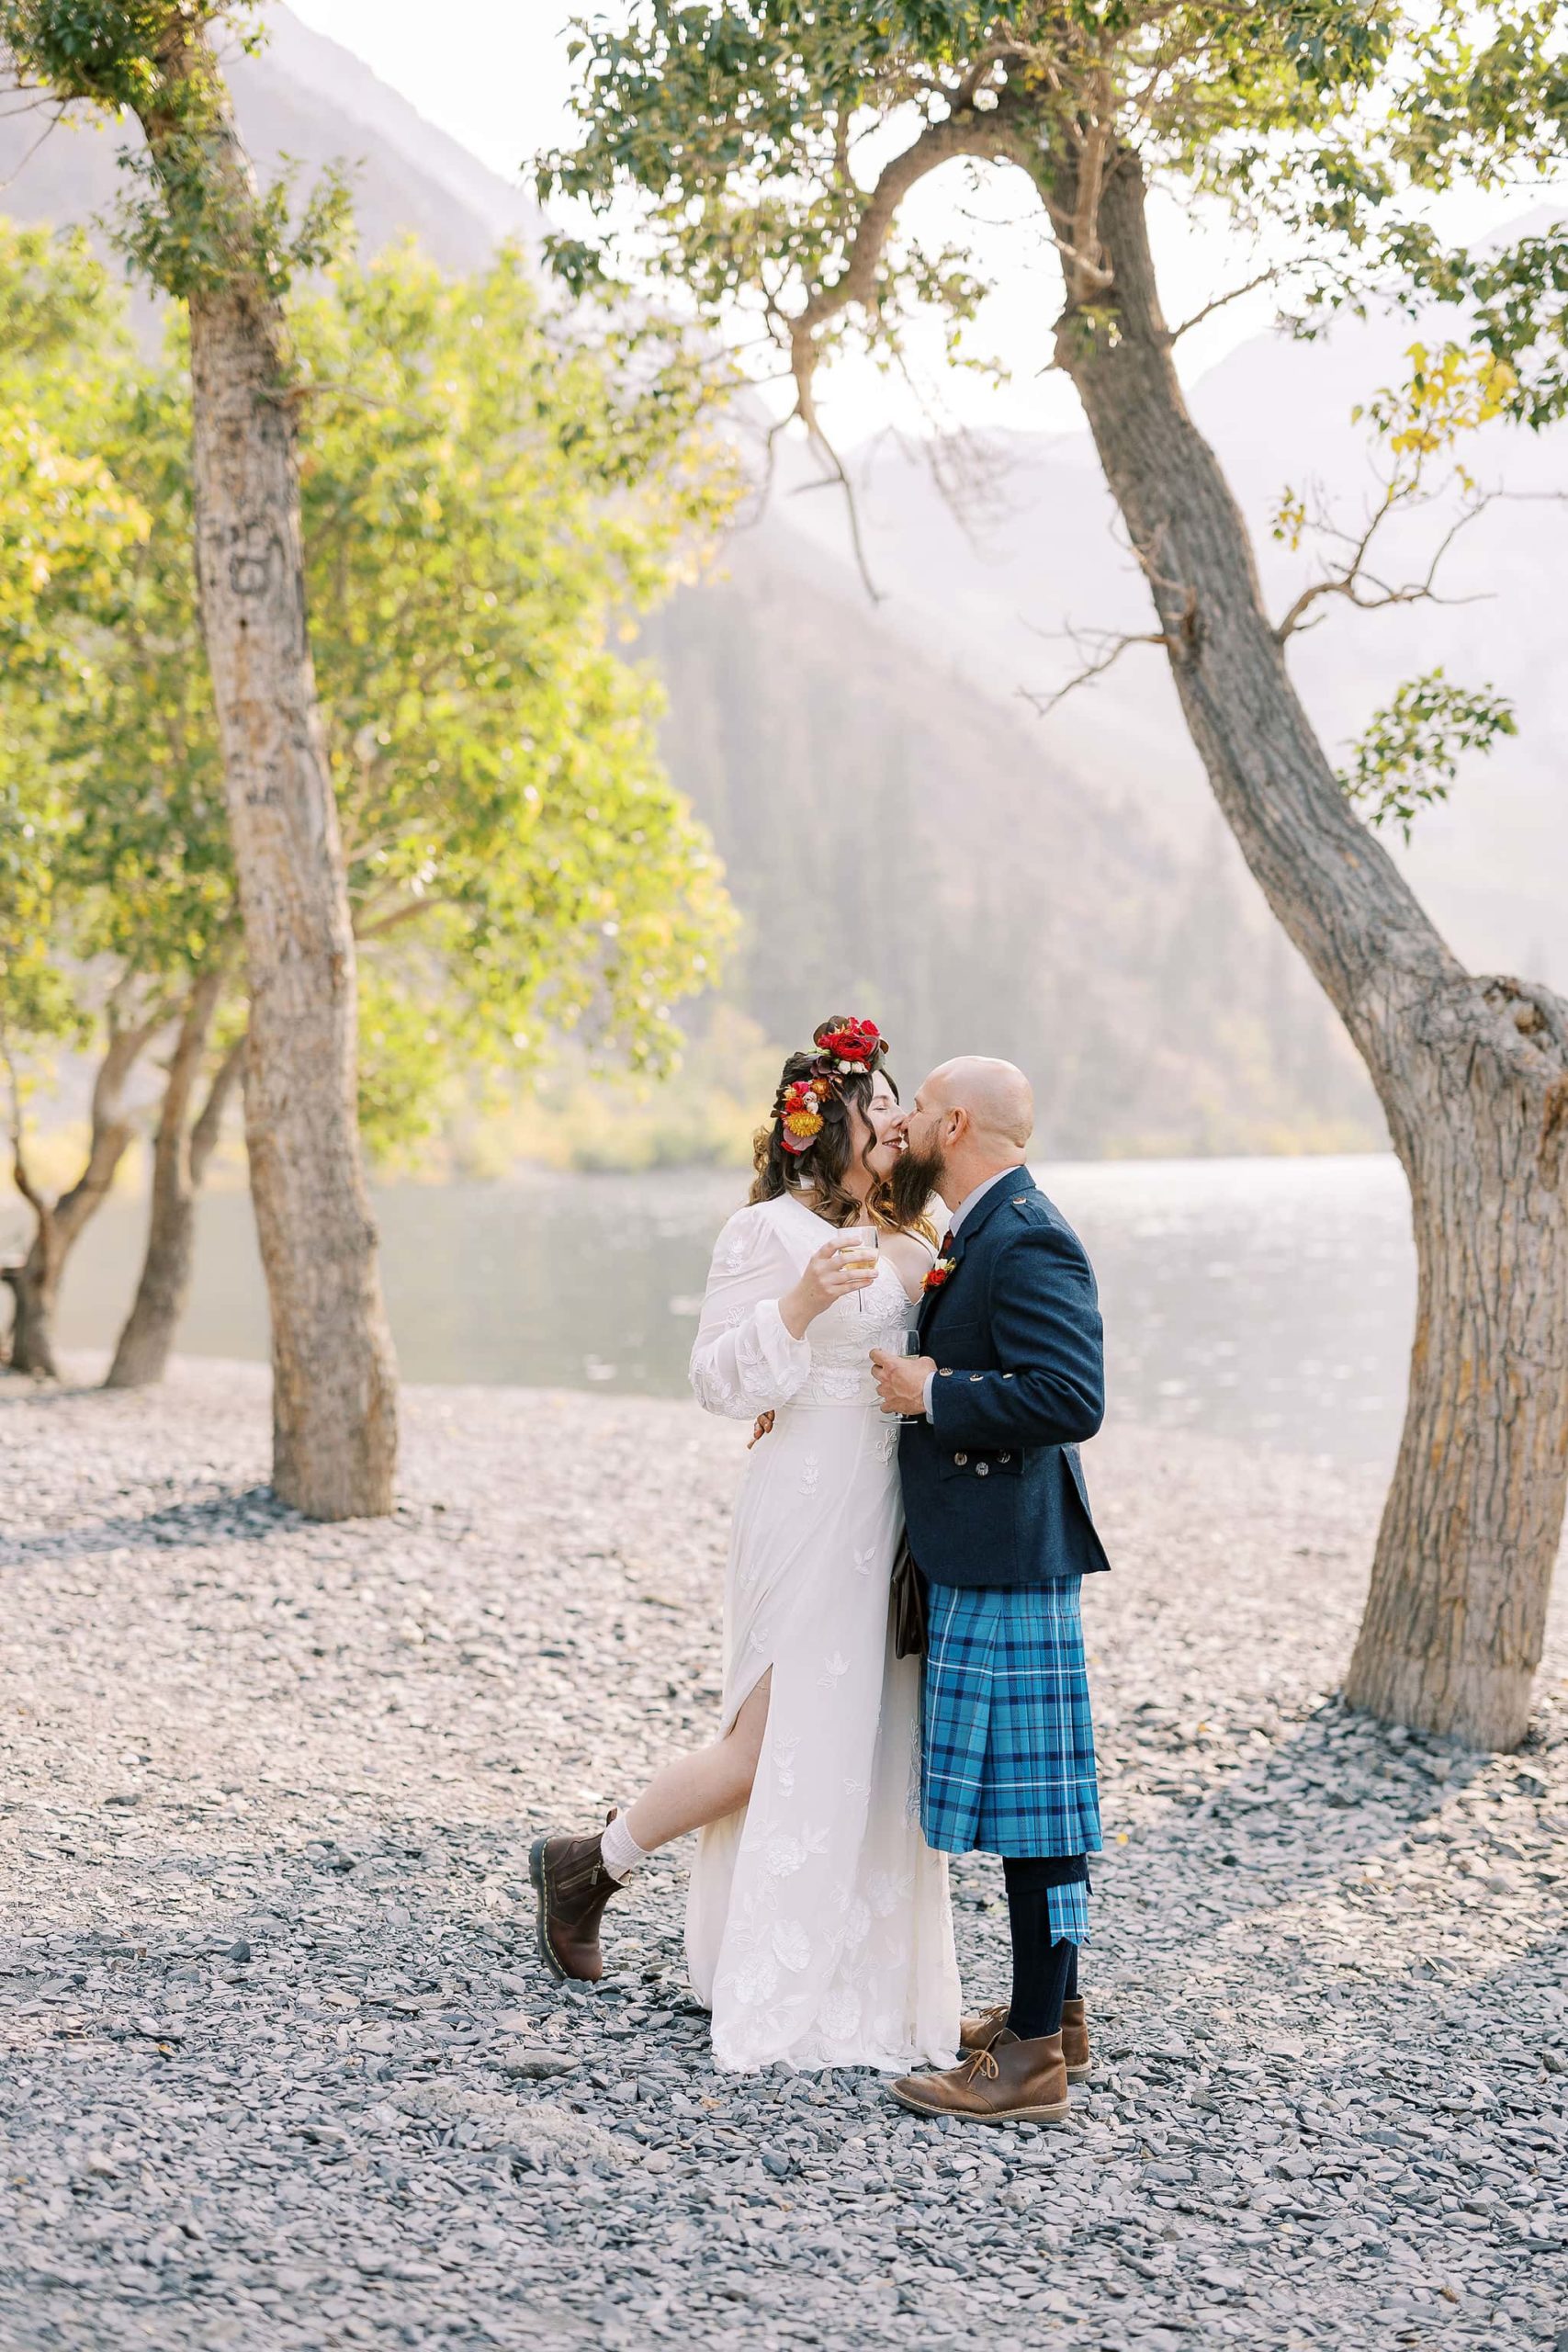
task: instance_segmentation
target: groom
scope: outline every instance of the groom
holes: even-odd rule
[[[905,1152],[893,1179],[901,1212],[913,1216],[938,1193],[951,1216],[919,1311],[920,1356],[872,1355],[886,1408],[914,1418],[900,1435],[900,1471],[909,1549],[929,1587],[921,1822],[931,1846],[955,1854],[976,1849],[1002,1856],[1012,1949],[1011,2001],[963,2025],[964,2062],[949,2072],[900,2079],[893,2096],[916,2111],[987,2121],[1058,2120],[1067,2112],[1067,2082],[1089,2074],[1088,2028],[1077,1982],[1077,1948],[1088,1938],[1088,1854],[1101,1849],[1097,1781],[1079,1608],[1081,1577],[1110,1566],[1091,1519],[1077,1447],[1099,1430],[1103,1415],[1102,1330],[1093,1274],[1081,1244],[1023,1165],[1034,1122],[1032,1091],[1022,1073],[1008,1062],[969,1057],[945,1064],[923,1082],[903,1124]]]

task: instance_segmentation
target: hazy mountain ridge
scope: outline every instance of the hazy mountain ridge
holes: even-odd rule
[[[1290,660],[1304,700],[1337,759],[1401,679],[1443,665],[1450,677],[1506,691],[1517,703],[1520,734],[1464,769],[1449,805],[1423,815],[1412,850],[1389,842],[1456,949],[1476,967],[1529,971],[1568,988],[1568,680],[1561,658],[1561,616],[1568,579],[1561,495],[1568,487],[1568,436],[1493,426],[1467,458],[1481,483],[1507,492],[1458,538],[1437,581],[1443,602],[1362,615],[1329,599],[1319,624],[1292,640]],[[890,627],[953,660],[1000,700],[1061,684],[1094,649],[1094,633],[1148,629],[1151,609],[1087,436],[1011,434],[979,451],[988,491],[962,519],[938,492],[931,468],[891,438],[851,454],[863,529]],[[1366,426],[1352,423],[1352,407],[1405,375],[1410,344],[1450,338],[1457,322],[1442,314],[1425,320],[1343,321],[1326,339],[1307,345],[1263,335],[1240,345],[1199,382],[1189,397],[1252,527],[1261,577],[1276,611],[1324,567],[1313,541],[1294,555],[1272,537],[1269,524],[1283,489],[1322,493],[1338,521],[1359,526],[1374,487]],[[1168,838],[1190,841],[1196,810],[1212,804],[1161,655],[1135,648],[1103,680],[1080,689],[1043,723],[1043,745],[1071,765],[1111,773]],[[1400,526],[1378,566],[1393,581],[1419,578],[1444,525],[1431,513]],[[795,500],[791,517],[828,552],[845,557],[843,517],[826,496]],[[1083,658],[1068,639],[1070,627],[1087,633]]]
[[[1133,728],[1124,757],[1111,729],[1053,735],[976,658],[976,628],[955,597],[936,633],[941,658],[905,598],[876,613],[836,553],[775,515],[730,547],[728,580],[680,595],[646,633],[670,695],[663,746],[671,773],[715,830],[745,922],[745,940],[727,992],[774,1037],[798,1035],[826,1010],[866,1004],[899,1039],[901,1069],[976,1042],[1016,1056],[1040,1077],[1046,1145],[1053,1152],[1238,1150],[1382,1144],[1382,1119],[1359,1066],[1309,977],[1267,917],[1252,881],[1201,792],[1162,818],[1144,728]],[[275,40],[259,59],[231,61],[237,110],[261,169],[288,154],[314,169],[339,157],[355,163],[356,214],[367,250],[412,229],[446,267],[476,267],[502,235],[537,236],[538,216],[521,195],[429,125],[347,52],[275,10]],[[21,218],[85,221],[114,198],[116,132],[58,132],[19,170],[26,125],[0,123],[0,175],[13,175],[5,202]],[[1179,769],[1185,742],[1155,754],[1154,765]],[[945,547],[936,579],[965,577]]]

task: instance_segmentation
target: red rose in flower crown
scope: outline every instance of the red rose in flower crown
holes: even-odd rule
[[[851,1019],[838,1027],[820,1033],[817,1041],[823,1053],[837,1062],[840,1070],[846,1072],[865,1068],[874,1060],[885,1042],[876,1024],[869,1021]]]

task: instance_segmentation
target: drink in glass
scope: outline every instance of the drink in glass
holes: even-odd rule
[[[892,1356],[908,1359],[918,1357],[922,1351],[919,1332],[912,1328],[904,1331],[894,1333],[885,1343],[885,1351]],[[888,1411],[885,1409],[881,1417],[899,1422],[917,1422],[924,1419],[923,1410],[905,1413]]]
[[[876,1227],[868,1225],[843,1228],[840,1241],[840,1260],[849,1272],[874,1275],[878,1261],[878,1232]],[[864,1311],[863,1292],[857,1295],[857,1306],[861,1313]]]

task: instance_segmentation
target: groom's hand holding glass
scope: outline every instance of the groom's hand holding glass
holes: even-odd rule
[[[899,1355],[876,1348],[869,1351],[885,1412],[904,1419],[923,1419],[926,1378],[937,1370],[934,1360],[921,1355]]]

